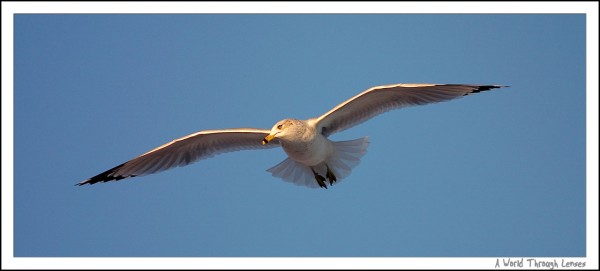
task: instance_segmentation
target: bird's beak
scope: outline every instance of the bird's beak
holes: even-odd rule
[[[270,134],[264,138],[262,142],[263,146],[264,145],[270,142],[275,136],[275,134]]]

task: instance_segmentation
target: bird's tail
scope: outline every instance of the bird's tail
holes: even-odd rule
[[[320,187],[318,182],[315,180],[315,176],[312,170],[322,176],[327,176],[327,170],[328,168],[338,181],[350,175],[353,168],[360,163],[360,158],[365,154],[369,144],[368,137],[364,137],[354,140],[333,142],[335,152],[324,162],[311,168],[288,158],[275,166],[267,170],[274,176],[297,185],[302,185],[316,188]]]

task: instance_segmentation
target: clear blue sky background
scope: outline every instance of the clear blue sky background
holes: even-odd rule
[[[21,14],[14,17],[14,256],[272,256],[515,257],[586,257],[585,15],[31,15]],[[281,149],[229,153],[158,174],[79,188],[73,185],[169,141],[200,130],[240,127],[269,128],[281,118],[312,118],[371,86],[394,83],[454,83],[511,85],[506,89],[496,90],[445,103],[414,107],[390,112],[330,138],[340,141],[370,135],[371,146],[359,165],[348,178],[326,190],[296,186],[279,180],[264,171],[287,157]]]

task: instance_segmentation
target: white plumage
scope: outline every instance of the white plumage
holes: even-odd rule
[[[373,87],[340,104],[321,116],[307,120],[285,119],[277,123],[269,130],[246,128],[201,131],[175,140],[154,149],[133,159],[79,183],[77,185],[93,184],[99,182],[115,181],[130,177],[146,175],[185,165],[226,152],[251,149],[263,149],[281,146],[289,157],[268,170],[274,176],[299,185],[327,188],[327,182],[331,185],[349,175],[365,153],[369,143],[367,137],[354,140],[334,142],[329,140],[328,136],[359,124],[377,115],[393,109],[416,105],[446,101],[474,93],[504,87],[499,85],[430,84],[396,84]]]

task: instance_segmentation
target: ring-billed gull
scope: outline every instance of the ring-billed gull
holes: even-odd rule
[[[81,182],[75,185],[94,184],[98,182],[117,181],[126,178],[150,174],[185,165],[226,152],[250,149],[263,149],[281,146],[289,157],[268,170],[272,175],[294,184],[325,188],[348,176],[366,152],[369,142],[367,137],[346,141],[330,141],[328,136],[359,124],[375,116],[390,110],[411,106],[446,101],[475,93],[503,87],[499,85],[437,84],[394,84],[373,87],[345,101],[319,117],[306,120],[286,119],[279,121],[269,130],[249,128],[240,128],[221,130],[205,130],[169,142],[135,158]]]

